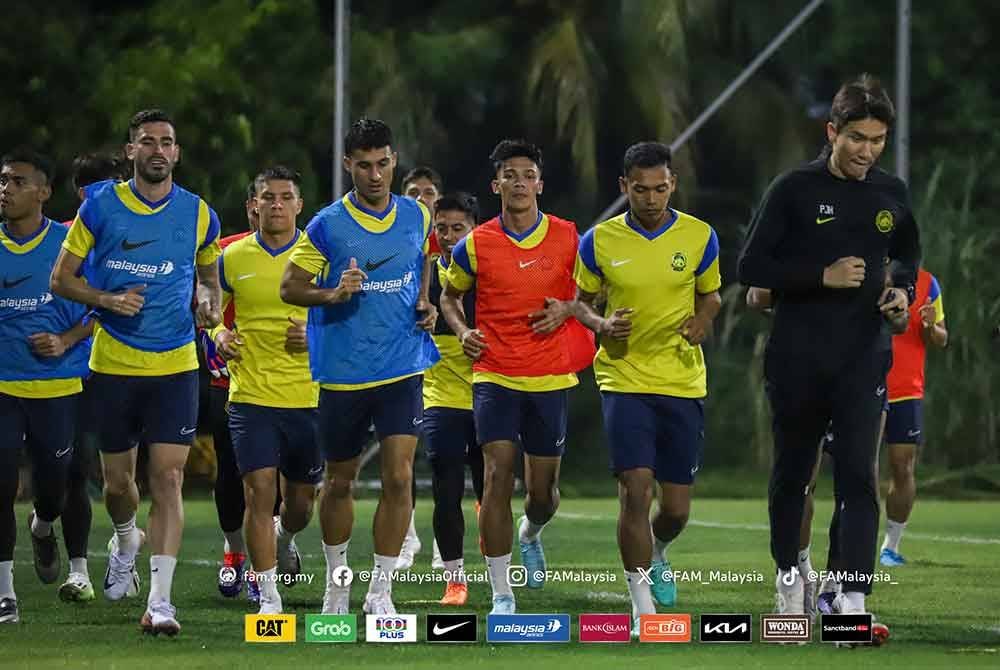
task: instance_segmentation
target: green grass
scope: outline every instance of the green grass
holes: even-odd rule
[[[993,502],[918,501],[902,547],[911,565],[890,571],[895,584],[878,584],[869,605],[892,630],[888,647],[841,650],[817,642],[806,646],[685,644],[679,645],[492,645],[313,645],[304,643],[303,615],[321,610],[324,566],[316,522],[297,540],[304,555],[304,571],[316,574],[313,585],[301,584],[282,592],[287,612],[299,614],[298,641],[295,645],[251,645],[243,642],[243,614],[249,610],[244,599],[223,600],[214,587],[221,542],[211,500],[187,501],[185,541],[174,584],[174,599],[184,631],[174,640],[143,637],[137,629],[149,583],[146,553],[140,561],[144,590],[142,599],[110,604],[101,597],[85,606],[59,603],[55,586],[41,586],[32,571],[30,542],[23,524],[29,508],[18,505],[19,541],[15,554],[16,579],[22,622],[0,627],[0,667],[140,668],[145,664],[157,668],[307,667],[330,662],[342,667],[453,667],[518,666],[518,670],[571,664],[576,668],[612,668],[628,658],[687,668],[825,667],[844,662],[852,667],[999,667],[1000,619],[994,607],[1000,600],[1000,505]],[[670,549],[674,570],[758,572],[764,575],[764,583],[679,583],[679,612],[770,612],[773,598],[765,500],[695,500],[691,525]],[[615,541],[616,500],[564,500],[559,515],[543,535],[550,567],[615,572],[618,582],[605,586],[551,583],[542,591],[518,590],[518,605],[521,612],[562,612],[574,615],[584,612],[627,612],[628,604]],[[442,595],[439,585],[397,584],[393,593],[399,612],[421,614],[445,609],[432,604]],[[354,570],[370,568],[372,500],[357,504],[356,536],[350,549]],[[103,546],[111,528],[102,507],[96,503],[90,574],[99,590],[106,562]],[[418,523],[425,545],[413,570],[430,572],[430,501],[425,495],[418,502]],[[821,567],[826,548],[824,521],[830,517],[830,501],[818,502],[813,547],[814,565]],[[469,610],[485,615],[489,607],[489,591],[485,585],[470,587]],[[484,568],[472,531],[465,541],[470,571]],[[364,587],[354,584],[352,606],[359,613]],[[480,616],[480,640],[485,637],[485,620]]]

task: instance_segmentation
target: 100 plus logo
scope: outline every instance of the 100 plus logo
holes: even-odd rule
[[[366,642],[401,643],[416,642],[416,615],[399,614],[395,615],[366,615]]]

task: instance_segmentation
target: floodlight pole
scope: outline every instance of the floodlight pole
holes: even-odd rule
[[[348,106],[347,78],[349,69],[350,37],[350,15],[349,0],[336,0],[334,12],[334,121],[332,149],[332,163],[333,185],[332,201],[338,199],[344,192],[344,172],[341,164]]]
[[[809,17],[825,0],[811,0],[772,40],[726,88],[670,145],[671,151],[676,152],[702,127],[768,59]],[[626,202],[626,195],[621,195],[599,215],[592,225],[599,223],[619,211]]]
[[[910,118],[911,30],[911,0],[897,0],[896,87],[896,114],[894,134],[895,142],[896,175],[905,182],[909,180]]]

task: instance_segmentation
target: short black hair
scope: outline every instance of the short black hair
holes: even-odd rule
[[[404,175],[401,183],[405,189],[405,185],[418,179],[425,178],[432,182],[435,187],[439,192],[443,191],[443,182],[441,176],[434,169],[427,166],[419,166],[413,168]]]
[[[543,160],[541,148],[523,139],[505,139],[498,143],[491,153],[490,158],[495,172],[500,169],[504,161],[508,160],[515,157],[525,157],[533,161],[541,172],[543,168]]]
[[[39,152],[29,147],[18,147],[0,158],[0,167],[13,163],[23,163],[31,165],[33,168],[44,175],[46,183],[51,185],[54,175],[54,164],[51,159]]]
[[[249,183],[247,187],[246,194],[246,200],[250,200],[256,197],[256,179],[252,179]]]
[[[627,178],[633,168],[648,168],[660,166],[671,168],[672,154],[670,147],[660,142],[652,141],[644,141],[632,145],[625,151],[623,162],[623,175]]]
[[[252,183],[253,190],[249,197],[256,197],[256,187],[269,180],[286,180],[291,181],[294,185],[296,190],[300,192],[301,182],[301,175],[294,170],[286,166],[280,165],[270,166],[259,172]]]
[[[836,94],[831,105],[829,119],[837,131],[842,130],[848,123],[869,118],[873,118],[884,123],[887,127],[891,127],[895,119],[895,110],[890,98],[878,79],[867,73],[863,73],[854,80],[843,85]]]
[[[128,141],[130,142],[134,140],[136,132],[143,124],[161,122],[168,123],[176,130],[175,124],[171,116],[165,110],[155,108],[140,111],[133,115],[129,122],[128,129]]]
[[[472,220],[474,226],[478,225],[480,213],[479,206],[477,198],[464,191],[456,191],[445,194],[435,202],[435,216],[442,211],[461,211]]]
[[[79,189],[94,183],[109,180],[123,180],[127,173],[126,167],[121,157],[108,153],[93,152],[77,156],[72,163],[72,184],[75,189]]]
[[[362,117],[362,118],[353,123],[344,139],[344,153],[349,156],[354,150],[364,150],[379,149],[393,144],[392,130],[381,120]]]

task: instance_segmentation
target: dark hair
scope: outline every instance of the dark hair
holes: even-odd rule
[[[344,153],[349,156],[354,150],[364,150],[379,149],[393,144],[392,132],[388,125],[377,119],[369,119],[363,117],[352,124],[344,139]]]
[[[120,180],[125,178],[127,173],[126,166],[120,157],[112,154],[95,152],[80,155],[75,158],[72,165],[72,184],[75,189],[79,189],[94,183],[107,180]]]
[[[28,147],[19,147],[9,152],[0,159],[0,167],[13,163],[23,163],[31,165],[34,169],[43,174],[47,183],[52,183],[54,175],[54,165],[51,159],[44,155]]]
[[[895,118],[894,106],[878,79],[864,72],[858,78],[841,86],[834,98],[830,108],[829,119],[838,132],[851,122],[868,118],[873,118],[891,127]]]
[[[443,182],[441,176],[432,168],[425,166],[419,166],[412,169],[405,174],[401,182],[404,186],[409,183],[417,180],[423,178],[427,179],[432,182],[436,189],[440,192],[443,190]]]
[[[631,145],[624,154],[623,167],[623,175],[627,177],[633,168],[650,168],[660,166],[671,168],[672,153],[670,147],[662,143],[653,141],[647,141]]]
[[[138,112],[130,119],[128,127],[128,141],[133,141],[135,137],[136,132],[143,124],[161,122],[167,123],[176,129],[174,122],[170,115],[164,109],[152,109],[142,110]]]
[[[256,197],[256,188],[260,185],[269,180],[287,180],[293,183],[297,191],[300,189],[301,177],[299,173],[283,165],[275,165],[263,169],[255,178],[252,184],[253,188],[252,197]]]
[[[246,194],[246,200],[250,200],[256,197],[256,179],[250,181],[247,187]]]
[[[505,139],[498,143],[491,153],[490,158],[495,172],[500,169],[504,161],[508,160],[515,157],[525,157],[533,161],[541,172],[543,165],[542,150],[535,145],[523,139]]]
[[[478,225],[480,212],[477,198],[463,191],[456,191],[445,194],[435,202],[435,215],[443,211],[461,211],[472,220],[473,226]]]

